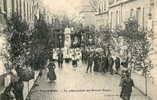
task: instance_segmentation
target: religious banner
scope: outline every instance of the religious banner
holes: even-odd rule
[[[91,46],[92,45],[96,44],[95,43],[94,38],[94,34],[90,33],[86,33],[87,39],[87,40],[86,44]]]
[[[74,48],[81,47],[81,35],[79,34],[72,34],[71,37],[72,42],[71,43],[71,47]]]

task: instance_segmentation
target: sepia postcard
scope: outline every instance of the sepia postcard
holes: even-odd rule
[[[0,100],[156,100],[157,96],[157,15],[157,0],[0,0]]]

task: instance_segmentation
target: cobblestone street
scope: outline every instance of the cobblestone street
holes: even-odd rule
[[[79,68],[74,69],[71,64],[71,63],[68,64],[64,63],[64,65],[63,69],[60,69],[56,68],[57,80],[53,83],[49,83],[46,77],[46,72],[45,70],[43,75],[39,81],[38,80],[39,85],[32,90],[31,95],[31,100],[82,100],[80,99],[89,100],[121,100],[119,96],[120,92],[119,81],[120,79],[118,75],[111,75],[108,73],[105,74],[101,73],[94,73],[96,72],[90,73],[85,73],[86,65],[80,63],[78,67]],[[134,89],[133,90],[131,100],[147,100],[138,90]]]

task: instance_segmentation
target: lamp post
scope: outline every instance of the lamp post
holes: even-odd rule
[[[61,49],[62,37],[63,36],[59,35],[59,47],[60,51]]]
[[[147,86],[147,74],[148,66],[143,65],[146,67],[144,67],[144,71],[145,83],[145,94],[147,97],[147,89],[148,91]]]

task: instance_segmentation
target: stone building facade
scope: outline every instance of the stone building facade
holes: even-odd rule
[[[154,36],[153,45],[153,50],[150,56],[152,56],[149,58],[151,58],[154,65],[157,66],[156,59],[157,61],[157,0],[99,0],[100,2],[98,6],[98,8],[96,16],[96,26],[97,30],[99,30],[107,26],[114,30],[117,26],[122,26],[123,29],[125,27],[125,23],[128,19],[129,18],[134,18],[138,21],[139,27],[140,25],[139,29],[147,29],[151,34],[152,32]],[[124,40],[120,38],[121,42],[117,39],[112,40],[115,41],[115,45],[117,45],[121,47],[124,47],[123,50],[127,49],[126,45],[125,47],[125,42],[121,43]],[[117,53],[120,54],[124,55],[125,54],[124,52],[120,53],[121,52]],[[119,44],[116,44],[117,43]]]
[[[80,11],[79,13],[81,20],[82,18],[81,22],[85,28],[87,26],[92,26],[96,24],[96,15],[95,17],[96,12],[93,8],[92,10],[92,6],[91,8],[89,1],[90,3],[90,0],[83,0],[81,4],[82,4],[79,9],[80,9]]]
[[[102,26],[110,25],[109,26],[114,29],[115,27],[119,25],[124,26],[125,20],[126,22],[129,17],[135,17],[133,18],[137,19],[138,23],[141,27],[141,28],[145,28],[147,27],[147,23],[149,23],[150,17],[152,17],[154,13],[152,12],[154,8],[150,8],[153,6],[152,4],[153,0],[101,0],[101,1],[106,3],[99,3],[100,6],[97,15],[97,24],[96,24],[99,29]],[[100,21],[102,24],[99,23]],[[104,4],[106,5],[101,5]]]
[[[36,15],[37,16],[38,16],[38,12],[39,6],[38,7],[39,0],[0,0],[0,53],[3,53],[4,52],[4,48],[7,43],[7,41],[6,37],[7,37],[4,31],[6,29],[7,25],[6,18],[9,19],[10,19],[13,13],[17,13],[20,17],[21,15],[23,22],[24,20],[31,26],[33,26],[34,20]],[[5,79],[7,71],[5,67],[4,62],[5,61],[2,55],[0,55],[1,56],[0,59],[0,78],[1,76],[0,81],[0,92],[1,94],[1,90],[5,87],[5,81],[6,83]]]
[[[7,15],[8,18],[12,16],[11,15],[14,13],[18,13],[17,14],[22,17],[22,19],[28,21],[26,22],[30,23],[34,21],[34,16],[37,15],[38,3],[39,0],[1,0],[0,3],[0,12],[3,14]]]

